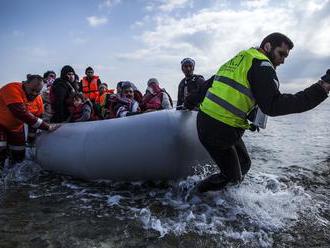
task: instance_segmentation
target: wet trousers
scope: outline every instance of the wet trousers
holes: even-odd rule
[[[220,169],[221,173],[228,179],[228,182],[237,182],[241,181],[243,177],[249,170],[251,165],[251,161],[244,143],[241,137],[242,137],[244,130],[239,128],[235,128],[227,125],[211,117],[200,111],[198,112],[197,119],[197,129],[199,138],[201,142]]]
[[[25,157],[25,138],[24,127],[23,127],[19,130],[11,131],[0,125],[0,167],[3,166],[6,159],[9,155],[10,163],[14,163],[23,161]]]

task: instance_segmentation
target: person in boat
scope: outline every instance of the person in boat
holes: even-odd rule
[[[114,107],[114,111],[116,118],[118,118],[137,114],[141,112],[139,105],[139,104],[134,98],[134,92],[133,87],[129,84],[124,84],[122,87],[122,91],[120,95],[116,95],[115,103]]]
[[[241,182],[250,169],[251,161],[242,138],[245,130],[250,129],[254,130],[258,125],[265,128],[266,115],[277,116],[303,112],[314,108],[327,98],[330,88],[330,70],[317,82],[304,90],[294,94],[282,94],[279,89],[279,81],[275,70],[279,65],[283,64],[294,44],[288,37],[280,33],[273,33],[265,37],[258,48],[251,48],[240,52],[220,67],[215,76],[212,86],[208,89],[197,116],[197,125],[198,135],[201,142],[220,169],[220,173],[214,174],[200,182],[197,186],[199,192],[223,189],[228,184]],[[252,121],[252,125],[248,122],[248,118]]]
[[[43,112],[43,102],[40,95],[43,85],[43,78],[39,75],[32,75],[30,74],[26,81],[8,83],[0,89],[0,168],[4,166],[5,161],[9,155],[10,164],[23,161],[25,157],[25,142],[24,123],[36,129],[46,130],[51,132],[57,129],[60,125],[53,124],[49,124],[36,116],[41,116]]]
[[[104,105],[103,109],[102,114],[103,119],[109,119],[116,118],[116,114],[114,108],[117,103],[117,100],[121,97],[122,91],[122,85],[124,82],[125,81],[121,81],[117,83],[116,88],[116,93],[110,94],[106,94],[104,101]]]
[[[50,96],[51,106],[53,111],[53,115],[51,119],[51,123],[59,123],[67,121],[70,115],[69,107],[72,106],[72,102],[73,98],[79,91],[77,87],[76,80],[77,76],[74,70],[71,66],[67,65],[62,68],[60,78],[56,79],[50,89]]]
[[[99,88],[101,84],[101,81],[99,77],[100,76],[94,75],[94,69],[91,67],[87,67],[85,71],[85,75],[87,75],[81,80],[80,85],[81,92],[83,93],[84,97],[85,97],[91,100],[93,104],[94,104],[99,94]]]
[[[158,80],[155,78],[150,78],[147,83],[147,87],[145,95],[143,97],[142,102],[140,105],[142,111],[145,112],[156,111],[154,110],[171,109],[173,106],[172,101],[170,96],[166,91],[166,90],[160,88]]]
[[[49,122],[53,114],[53,112],[51,106],[50,98],[49,93],[50,95],[50,89],[52,85],[56,78],[56,73],[53,71],[48,71],[44,73],[43,78],[44,85],[42,91],[41,90],[41,95],[44,105],[44,112],[42,117],[45,121]]]
[[[106,83],[101,83],[100,87],[99,88],[99,94],[97,98],[96,99],[95,103],[95,107],[97,115],[100,119],[104,119],[105,107],[106,99],[107,95],[111,95],[114,94],[114,91],[115,90],[111,89],[109,91],[108,86]]]
[[[93,120],[95,120],[93,113],[93,105],[91,101],[87,98],[82,95],[83,94],[77,93],[73,98],[73,103],[71,107],[70,108],[70,117],[68,121],[71,122],[83,122]]]
[[[139,104],[142,103],[143,96],[140,90],[136,87],[134,83],[130,82],[129,82],[133,90],[134,100],[138,102]],[[122,85],[125,86],[125,84]]]
[[[117,94],[121,94],[122,90],[122,88],[128,85],[130,85],[133,89],[134,94],[134,98],[139,104],[142,103],[143,96],[142,94],[135,85],[135,84],[129,81],[121,81],[117,83],[117,87],[116,88]]]
[[[181,67],[182,71],[185,76],[181,81],[179,84],[178,88],[177,109],[180,109],[184,107],[189,108],[191,109],[191,105],[193,104],[197,106],[199,105],[199,103],[195,103],[195,95],[199,95],[203,86],[205,81],[203,76],[201,75],[194,74],[195,62],[193,59],[189,58],[184,58],[181,62]],[[198,107],[193,107],[198,111]]]

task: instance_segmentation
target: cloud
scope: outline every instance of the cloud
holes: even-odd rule
[[[86,18],[88,22],[88,23],[91,27],[95,27],[106,24],[108,21],[109,20],[105,17],[104,17],[91,16]]]
[[[100,5],[99,3],[99,9],[101,9],[105,7],[108,8],[110,8],[122,2],[120,1],[122,0],[107,0],[103,1]]]
[[[169,0],[165,1],[163,4],[162,3],[159,7],[160,10],[164,11],[169,12],[176,8],[181,8],[185,6],[189,1],[190,0]]]
[[[251,8],[258,8],[267,6],[269,4],[270,0],[249,0],[248,1],[244,1],[240,4],[244,7]]]
[[[259,45],[263,37],[272,32],[281,32],[288,35],[295,43],[295,47],[285,66],[280,66],[294,69],[294,71],[286,70],[280,70],[280,74],[285,78],[305,78],[316,75],[316,70],[329,63],[330,25],[330,18],[328,14],[330,10],[329,0],[323,1],[314,0],[304,1],[284,1],[275,3],[266,0],[262,1],[252,1],[241,4],[239,8],[225,8],[216,4],[187,15],[174,16],[169,14],[158,13],[153,16],[154,27],[141,33],[138,39],[144,43],[144,47],[128,54],[119,54],[120,58],[135,59],[156,63],[163,62],[163,67],[168,66],[168,74],[183,57],[193,57],[196,61],[196,72],[210,76],[217,70],[219,66],[239,51],[250,47]],[[312,70],[303,70],[305,65],[299,62],[311,59],[319,67]],[[172,3],[179,1],[169,1],[167,7]],[[163,9],[171,10],[170,6]],[[309,62],[308,66],[312,66]]]

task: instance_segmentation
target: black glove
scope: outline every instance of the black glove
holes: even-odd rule
[[[330,84],[330,69],[328,69],[325,75],[322,76],[321,79],[323,81]]]

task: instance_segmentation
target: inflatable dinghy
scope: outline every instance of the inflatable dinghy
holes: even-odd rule
[[[123,118],[86,122],[64,124],[57,130],[52,133],[42,133],[36,140],[36,162],[47,170],[80,178],[90,180],[102,179],[109,180],[167,180],[181,178],[193,174],[195,166],[203,163],[212,161],[207,152],[198,139],[196,127],[196,112],[188,111],[162,110]]]

